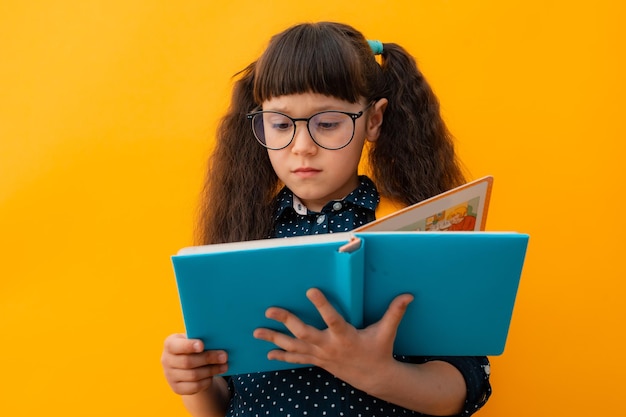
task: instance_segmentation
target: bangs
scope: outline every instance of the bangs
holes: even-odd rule
[[[360,47],[355,47],[355,41],[337,27],[323,24],[309,24],[295,27],[272,39],[266,51],[257,62],[255,74],[254,91],[255,101],[259,104],[271,98],[286,95],[306,93],[316,93],[341,99],[354,104],[363,96],[367,96],[367,82],[359,54]]]

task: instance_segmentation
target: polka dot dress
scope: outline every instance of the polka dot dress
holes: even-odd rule
[[[380,400],[354,388],[329,374],[321,368],[311,367],[283,371],[242,375],[232,377],[231,384],[239,395],[235,395],[230,404],[229,416],[351,416],[386,416],[409,415],[416,414],[408,410]]]
[[[236,375],[226,378],[232,395],[227,413],[229,417],[251,417],[274,416],[297,417],[332,416],[371,417],[385,417],[411,415],[423,415],[371,396],[351,386],[318,367],[305,367],[279,371]],[[358,188],[343,199],[329,202],[320,212],[311,212],[285,187],[278,195],[274,230],[271,237],[287,237],[348,231],[374,220],[379,197],[376,187],[369,178],[362,176]],[[462,415],[467,416],[479,409],[490,395],[488,359],[484,357],[427,358],[423,357],[396,357],[403,362],[421,363],[431,360],[444,360],[451,363],[462,372],[468,387],[466,405]]]
[[[277,197],[278,206],[275,218],[275,227],[272,237],[289,237],[349,231],[374,220],[375,216],[375,210],[379,200],[379,195],[373,183],[369,178],[361,176],[359,187],[342,200],[331,201],[324,206],[320,212],[313,212],[308,210],[297,197],[293,195],[289,189],[284,188]]]

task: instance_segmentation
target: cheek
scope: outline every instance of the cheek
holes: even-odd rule
[[[367,140],[375,140],[375,138],[370,139],[368,135],[368,131],[367,130],[364,124],[357,124],[354,135],[353,141],[355,141],[363,143]],[[373,132],[369,132],[371,134],[373,134]]]
[[[355,161],[359,161],[363,152],[365,140],[365,136],[358,136],[360,137],[355,136],[349,146],[341,150],[342,155],[341,157],[346,160]]]
[[[332,151],[327,160],[327,168],[333,171],[334,174],[343,178],[346,176],[350,176],[357,172],[361,158],[362,148],[360,147],[350,147],[340,150]]]
[[[282,150],[278,151],[268,151],[268,155],[272,166],[274,171],[278,174],[280,174],[282,168],[283,170],[285,166],[285,165],[284,161],[286,156],[284,152]]]

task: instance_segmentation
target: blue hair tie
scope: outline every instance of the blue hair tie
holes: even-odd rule
[[[367,41],[374,55],[379,55],[383,53],[383,44],[381,41],[375,40],[369,40]]]

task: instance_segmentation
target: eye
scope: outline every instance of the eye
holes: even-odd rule
[[[346,120],[347,116],[341,113],[333,112],[328,112],[324,113],[321,113],[315,116],[311,121],[311,122],[316,130],[334,130],[339,128]]]
[[[266,127],[278,131],[288,131],[293,129],[293,124],[291,120],[285,116],[280,114],[274,113],[266,113],[264,118]]]
[[[290,128],[290,124],[288,123],[272,123],[271,128],[277,130],[287,130]]]

